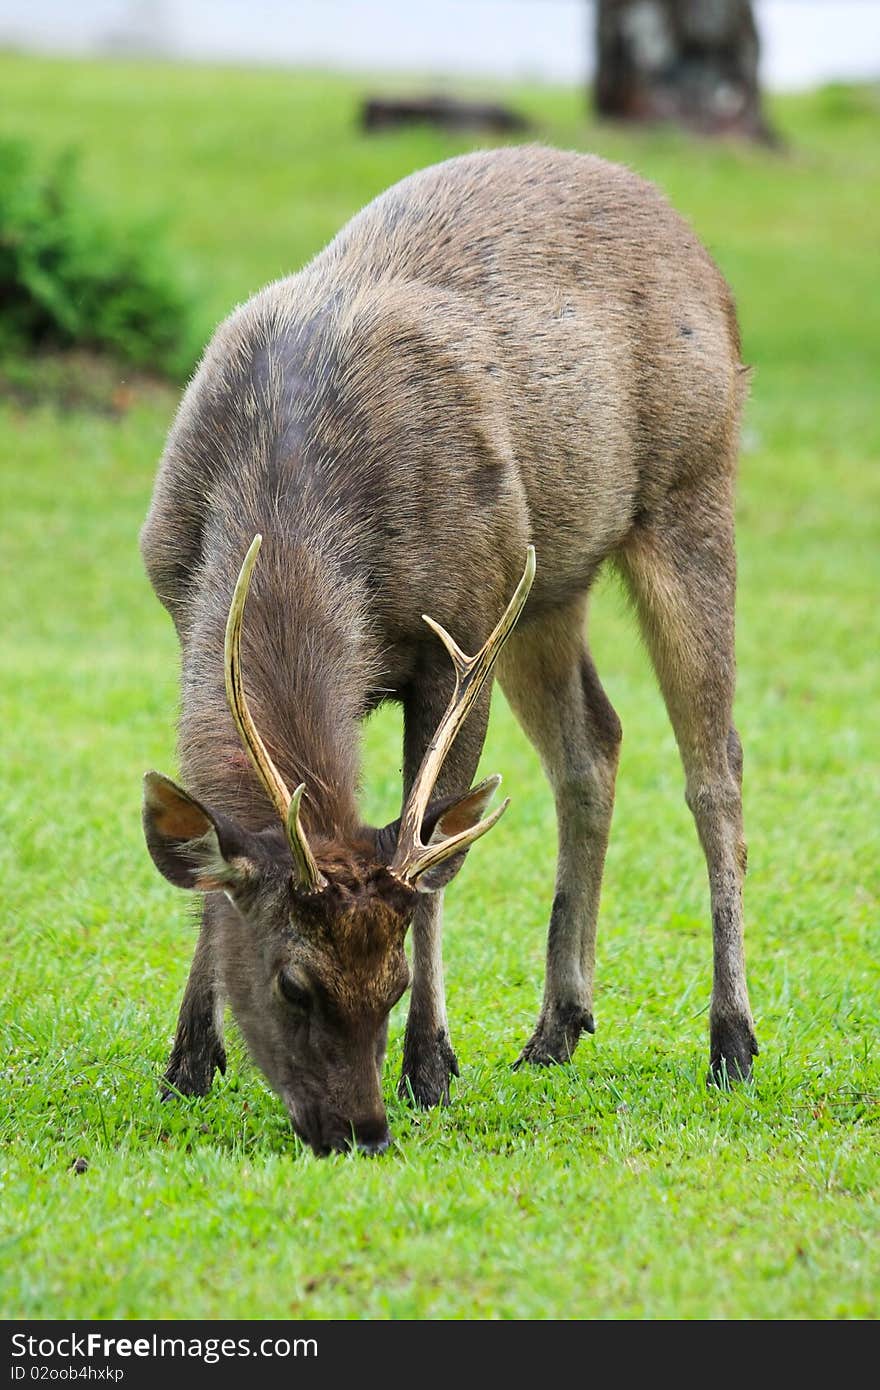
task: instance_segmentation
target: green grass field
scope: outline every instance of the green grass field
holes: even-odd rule
[[[594,605],[593,652],[626,730],[600,925],[595,1038],[584,1039],[573,1066],[529,1074],[509,1070],[538,1007],[556,845],[551,801],[534,755],[498,696],[483,766],[503,773],[513,804],[503,824],[472,856],[447,896],[446,950],[450,1019],[463,1072],[448,1110],[415,1115],[394,1098],[405,1006],[395,1009],[386,1082],[395,1145],[383,1160],[313,1158],[292,1139],[283,1110],[233,1038],[228,1073],[207,1099],[162,1106],[157,1089],[196,935],[183,899],[155,873],[141,839],[140,776],[148,766],[175,772],[176,640],[140,568],[137,537],[176,392],[140,392],[122,416],[0,402],[2,633],[2,1114],[0,1118],[0,1309],[6,1317],[779,1318],[876,1317],[880,1311],[878,1192],[878,774],[880,770],[878,575],[880,101],[875,91],[836,89],[774,103],[787,155],[700,143],[668,133],[626,135],[589,124],[577,91],[504,89],[539,122],[541,139],[622,159],[659,182],[698,229],[734,286],[754,378],[741,466],[738,722],[746,752],[747,954],[761,1050],[754,1084],[731,1095],[704,1088],[711,951],[705,873],[665,712],[620,593],[600,580]],[[299,267],[361,203],[410,170],[470,146],[429,132],[364,139],[355,128],[356,99],[379,84],[301,74],[39,61],[0,57],[1,134],[24,134],[45,150],[81,145],[87,186],[121,216],[168,213],[172,247],[199,304],[198,337],[266,280]],[[397,813],[400,721],[389,710],[366,728],[364,811],[377,821]]]

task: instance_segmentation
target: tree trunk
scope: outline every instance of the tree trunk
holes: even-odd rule
[[[595,93],[596,108],[603,117],[642,122],[672,121],[706,134],[733,134],[766,141],[773,138],[762,113],[757,73],[759,43],[750,0],[597,0],[598,66]]]

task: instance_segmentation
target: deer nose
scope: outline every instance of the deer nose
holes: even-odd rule
[[[354,1137],[358,1151],[368,1156],[376,1156],[385,1152],[390,1145],[390,1134],[387,1123],[383,1116],[382,1120],[368,1121],[354,1126]]]

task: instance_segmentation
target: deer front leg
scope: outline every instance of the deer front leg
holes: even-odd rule
[[[443,895],[441,891],[421,898],[412,925],[413,983],[405,1036],[402,1071],[398,1089],[402,1098],[411,1098],[420,1108],[448,1103],[450,1078],[459,1074],[458,1062],[450,1041],[446,1010],[442,952],[442,931]]]
[[[446,1009],[442,949],[443,892],[439,891],[420,897],[412,925],[412,991],[405,1036],[403,1064],[398,1089],[400,1096],[423,1108],[448,1103],[451,1077],[459,1075],[458,1063],[450,1040]],[[452,678],[447,668],[437,665],[415,682],[404,702],[404,802],[452,691]],[[485,688],[451,748],[435,786],[435,795],[440,797],[466,791],[473,782],[482,749],[488,718],[491,689]]]
[[[223,999],[217,984],[214,961],[209,899],[205,901],[199,937],[179,1013],[175,1039],[163,1079],[162,1090],[163,1100],[179,1093],[186,1095],[206,1095],[211,1087],[215,1070],[225,1073],[226,1057],[222,1034]]]
[[[520,722],[539,754],[555,795],[559,846],[555,893],[548,934],[544,998],[536,1027],[516,1064],[545,1065],[569,1061],[583,1032],[593,1033],[593,984],[600,889],[611,819],[621,731],[619,721],[603,690],[584,641],[586,600],[580,600],[569,608],[515,633],[499,664],[499,680]]]

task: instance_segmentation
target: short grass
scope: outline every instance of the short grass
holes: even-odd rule
[[[8,404],[0,410],[2,473],[2,995],[2,1310],[8,1317],[873,1318],[878,1308],[878,672],[877,277],[880,113],[875,92],[838,89],[778,102],[773,112],[790,143],[787,156],[693,142],[671,134],[624,135],[589,124],[577,91],[506,90],[537,119],[543,139],[622,158],[661,183],[709,244],[736,289],[754,380],[740,483],[739,723],[746,751],[748,963],[762,1052],[754,1084],[729,1095],[703,1087],[711,952],[704,876],[672,737],[644,654],[617,589],[600,582],[592,625],[597,663],[626,730],[601,920],[595,1038],[584,1040],[573,1066],[535,1074],[509,1070],[538,1005],[555,842],[551,802],[534,756],[499,698],[483,765],[503,772],[514,803],[502,827],[475,851],[448,896],[446,948],[451,1019],[463,1073],[447,1111],[414,1115],[393,1098],[405,1012],[395,1010],[387,1084],[395,1146],[382,1161],[312,1158],[292,1140],[281,1108],[234,1041],[227,1076],[206,1100],[162,1106],[156,1094],[195,937],[182,900],[151,868],[139,831],[140,772],[151,765],[174,771],[175,640],[140,568],[136,542],[174,394],[140,394],[122,418]],[[429,132],[365,140],[353,120],[362,83],[316,75],[3,59],[3,133],[23,133],[47,149],[81,144],[86,180],[121,215],[168,210],[174,250],[199,297],[201,337],[230,306],[273,276],[297,268],[366,199],[406,172],[467,146]],[[365,810],[388,817],[398,798],[399,728],[389,711],[365,731]]]

